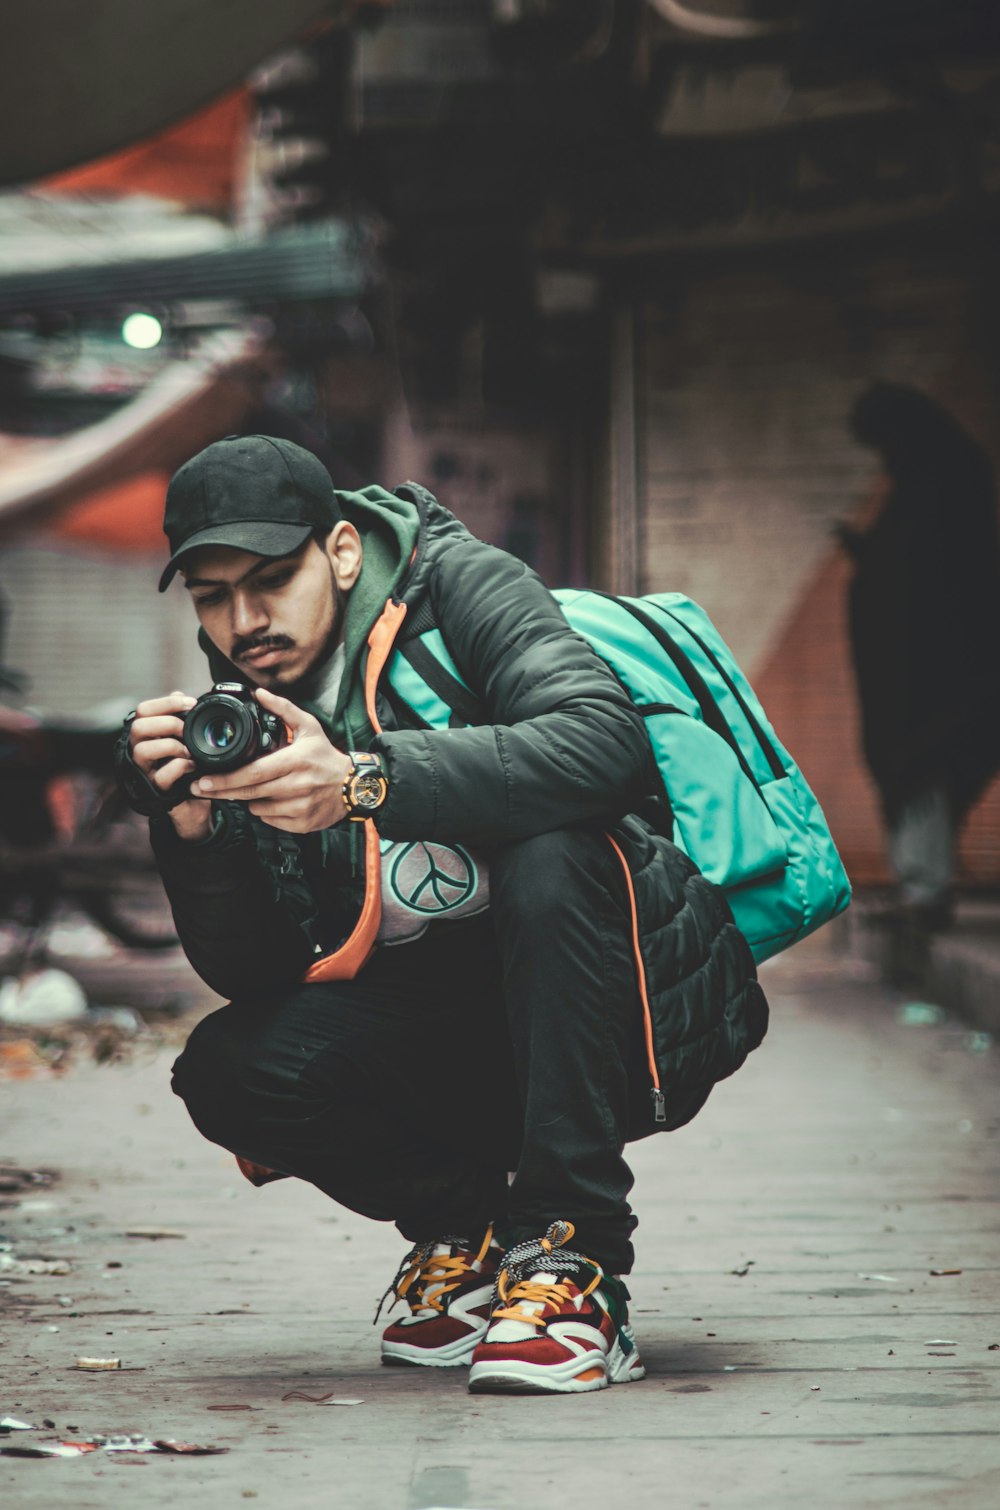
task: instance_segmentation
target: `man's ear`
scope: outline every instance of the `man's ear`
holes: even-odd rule
[[[341,591],[348,591],[356,582],[361,570],[363,554],[363,547],[357,529],[345,519],[337,524],[326,538],[324,548],[331,563],[337,585]]]

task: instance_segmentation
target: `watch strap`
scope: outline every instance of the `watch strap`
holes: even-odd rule
[[[352,768],[343,784],[342,793],[349,817],[355,821],[372,817],[383,805],[388,792],[388,780],[380,756],[372,752],[361,752],[349,751],[348,755],[352,763]],[[359,786],[367,778],[375,778],[366,782],[363,793]]]

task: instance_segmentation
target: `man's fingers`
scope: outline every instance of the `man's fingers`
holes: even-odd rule
[[[177,716],[160,715],[156,716],[137,717],[132,726],[133,739],[145,740],[150,738],[167,737],[179,738],[183,729],[183,719]]]
[[[142,701],[136,708],[137,720],[167,714],[182,715],[194,706],[196,699],[181,691],[175,691],[164,697]]]
[[[194,769],[186,748],[180,740],[173,738],[141,740],[133,749],[133,760],[145,772],[149,772],[162,761],[178,758],[186,761],[192,770]]]
[[[265,709],[279,716],[294,737],[305,733],[322,732],[322,727],[314,716],[288,700],[262,687],[255,689],[255,696]]]
[[[270,796],[274,784],[290,777],[301,769],[300,757],[290,745],[268,754],[235,771],[227,773],[214,773],[202,779],[207,783],[203,789],[205,793],[229,800],[245,800],[250,795],[266,790]]]
[[[190,759],[177,758],[169,761],[155,770],[148,773],[153,784],[161,790],[167,791],[180,779],[194,770],[194,766]],[[192,792],[191,796],[198,796],[197,792]]]
[[[292,774],[265,781],[248,780],[246,773],[252,769],[248,767],[228,777],[213,776],[209,778],[200,778],[194,785],[195,794],[223,800],[245,801],[301,798],[307,788],[300,775]]]

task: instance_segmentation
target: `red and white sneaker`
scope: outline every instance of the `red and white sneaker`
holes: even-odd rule
[[[381,1351],[383,1364],[446,1367],[467,1365],[487,1329],[500,1250],[492,1242],[492,1225],[485,1235],[478,1250],[465,1239],[450,1237],[414,1247],[404,1260],[388,1292],[409,1305],[409,1314],[392,1323],[383,1333]]]
[[[496,1284],[497,1299],[485,1337],[474,1350],[469,1379],[471,1392],[562,1393],[588,1392],[643,1378],[646,1371],[628,1323],[628,1292],[621,1280],[604,1275],[601,1265],[563,1247],[575,1233],[571,1222],[554,1222],[542,1239],[512,1248],[504,1256]]]

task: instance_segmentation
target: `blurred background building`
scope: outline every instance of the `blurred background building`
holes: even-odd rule
[[[885,878],[880,817],[860,751],[844,609],[848,568],[830,537],[834,521],[858,511],[873,484],[872,458],[849,438],[846,419],[857,393],[876,377],[915,385],[945,404],[1000,463],[1000,304],[996,261],[1000,190],[1000,24],[993,0],[281,0],[162,0],[153,8],[116,0],[39,0],[7,19],[0,103],[0,578],[7,607],[3,661],[30,676],[29,701],[61,714],[206,680],[181,594],[156,595],[163,488],[172,470],[213,438],[244,429],[288,435],[317,451],[339,486],[420,479],[480,534],[523,556],[553,585],[587,582],[615,591],[683,590],[715,617],[819,795],[856,881]],[[964,837],[963,878],[970,885],[1000,883],[1000,785],[975,810]]]

